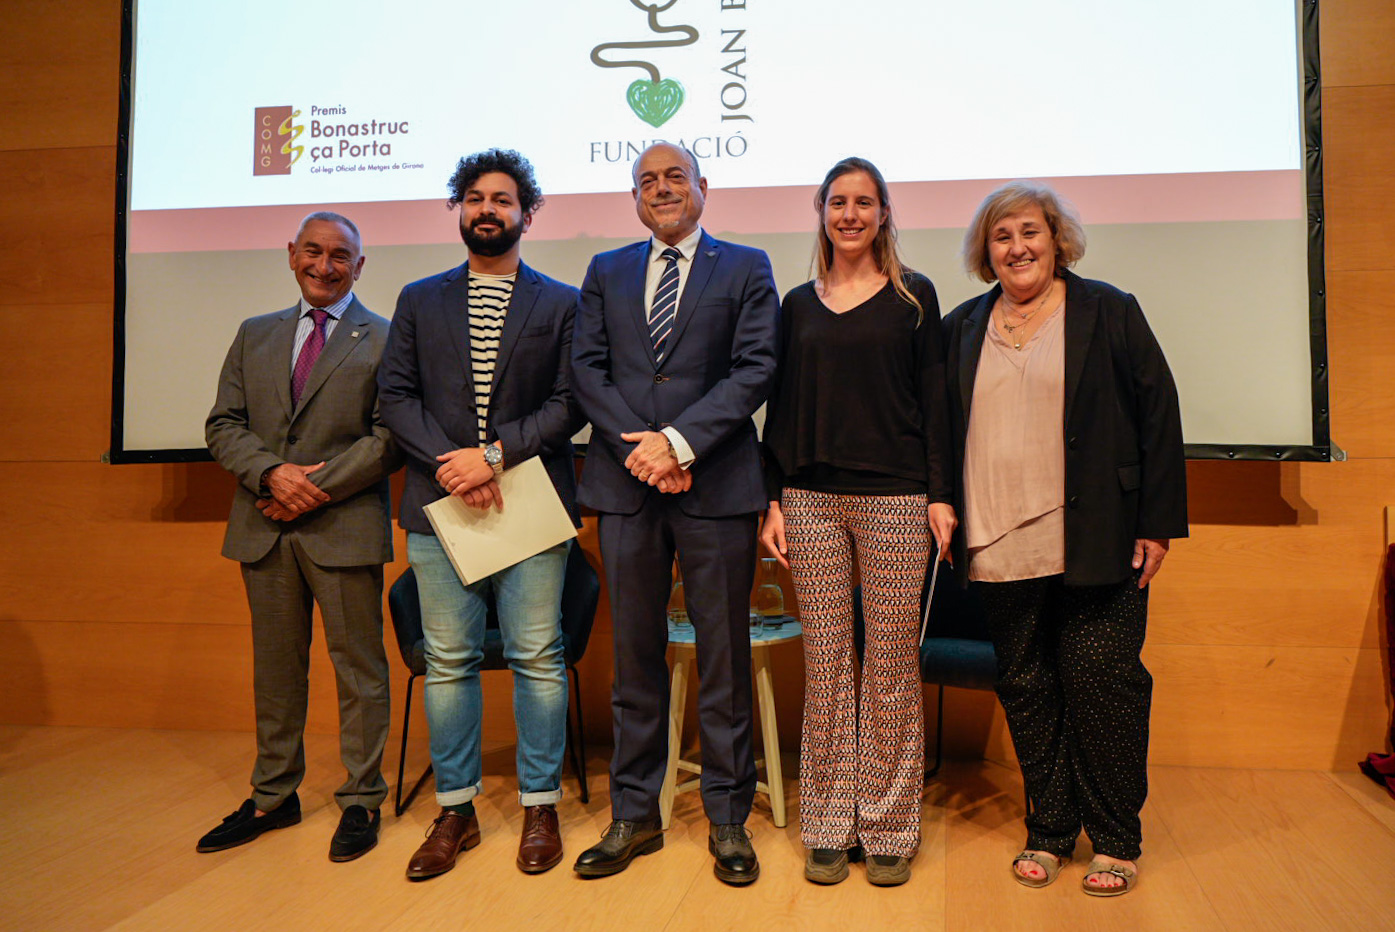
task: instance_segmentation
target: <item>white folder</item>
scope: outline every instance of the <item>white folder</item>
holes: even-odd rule
[[[458,575],[464,583],[471,584],[575,537],[576,530],[540,459],[536,456],[502,472],[498,480],[504,506],[502,511],[493,506],[485,509],[471,507],[455,496],[448,496],[425,506],[425,514]]]

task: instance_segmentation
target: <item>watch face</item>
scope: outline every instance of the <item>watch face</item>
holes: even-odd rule
[[[484,456],[485,462],[491,466],[496,465],[502,462],[502,452],[498,447],[491,445],[485,448]]]

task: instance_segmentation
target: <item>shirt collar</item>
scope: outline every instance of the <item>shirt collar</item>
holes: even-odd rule
[[[699,226],[686,237],[673,246],[682,254],[682,258],[691,260],[695,254],[697,245],[703,234],[703,229]],[[656,237],[651,237],[650,246],[650,261],[660,259],[662,252],[670,245],[663,242]]]
[[[333,304],[324,308],[329,317],[338,321],[354,298],[351,290]],[[299,305],[299,312],[298,317],[306,317],[314,306],[305,300],[302,295]]]

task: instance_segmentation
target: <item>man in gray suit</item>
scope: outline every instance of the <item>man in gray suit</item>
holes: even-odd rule
[[[399,464],[396,449],[377,411],[376,374],[389,322],[367,310],[351,293],[364,263],[358,229],[344,216],[323,210],[306,216],[287,252],[302,294],[297,306],[244,321],[223,365],[216,401],[206,423],[206,440],[213,457],[239,480],[221,553],[240,562],[251,609],[258,753],[251,779],[253,796],[198,841],[198,852],[224,850],[301,820],[297,788],[303,777],[312,601],[320,604],[326,643],[336,671],[340,711],[341,757],[349,775],[335,795],[343,814],[330,846],[330,860],[351,861],[376,845],[380,806],[388,790],[379,768],[389,725],[388,666],[382,639],[383,563],[392,559],[388,476]]]

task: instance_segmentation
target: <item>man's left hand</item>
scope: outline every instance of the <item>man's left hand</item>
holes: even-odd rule
[[[621,439],[626,442],[638,444],[627,457],[624,465],[638,480],[654,487],[663,479],[672,477],[674,473],[682,471],[672,450],[668,438],[662,433],[654,430],[630,433],[621,433]]]
[[[487,482],[463,493],[460,496],[468,506],[480,509],[486,509],[492,506],[496,507],[501,513],[503,509],[503,497],[497,480],[491,479]]]
[[[690,490],[693,483],[691,470],[679,469],[674,473],[659,480],[656,487],[659,492],[666,494],[676,494]]]

